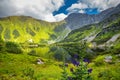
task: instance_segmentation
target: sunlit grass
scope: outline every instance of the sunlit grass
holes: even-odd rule
[[[56,80],[60,78],[62,69],[60,68],[58,64],[59,64],[59,62],[53,61],[48,62],[48,59],[45,59],[40,57],[30,56],[24,53],[25,54],[17,54],[19,55],[14,54],[4,53],[0,53],[0,76],[3,77],[1,76],[5,77],[5,76],[9,77],[9,80],[12,80],[13,77],[17,79],[22,78],[20,77],[24,76],[23,79],[24,80],[25,80],[24,78],[25,76],[23,74],[23,70],[28,68],[32,68],[35,71],[34,76],[41,80],[49,80],[49,78],[54,79],[52,80]],[[43,60],[45,64],[38,65],[36,61],[39,58]],[[11,75],[16,75],[14,76]]]

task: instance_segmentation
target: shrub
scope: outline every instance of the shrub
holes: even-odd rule
[[[95,66],[99,66],[104,65],[104,57],[106,56],[98,56],[95,60]]]
[[[18,30],[15,29],[12,34],[14,35],[14,38],[18,38],[20,35],[18,31]]]
[[[26,30],[26,32],[30,34],[31,36],[35,36],[36,34],[32,29],[27,27]]]
[[[35,31],[39,32],[40,28],[41,27],[35,26],[33,28]]]
[[[5,47],[5,44],[0,35],[0,51],[4,51]]]
[[[56,39],[57,38],[55,34],[50,34],[51,39]]]
[[[36,52],[35,50],[31,50],[28,54],[28,55],[35,56],[39,56]]]
[[[116,66],[110,68],[109,66],[109,69],[104,69],[104,71],[100,71],[98,77],[100,80],[119,80],[120,78],[120,74],[119,76],[120,72],[120,69],[118,65],[118,67]]]
[[[2,33],[3,29],[2,25],[0,23],[0,35]]]
[[[23,70],[23,77],[25,77],[25,76],[30,78],[32,80],[34,79],[34,73],[35,73],[33,68],[27,67],[27,68]]]
[[[4,33],[4,38],[9,40],[11,38],[10,33],[10,29],[6,29]]]
[[[4,47],[6,47],[6,51],[10,53],[16,53],[17,54],[22,53],[22,51],[20,47],[17,43],[11,42],[6,42],[6,46]]]

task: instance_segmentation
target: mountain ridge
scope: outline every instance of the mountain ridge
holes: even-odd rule
[[[106,46],[108,47],[117,45],[119,43],[120,35],[119,37],[120,31],[120,13],[117,13],[112,15],[111,16],[104,20],[99,23],[92,24],[88,25],[85,26],[74,30],[70,32],[68,36],[64,39],[65,40],[61,42],[65,43],[64,42],[70,43],[71,42],[75,42],[86,41],[88,43],[92,43],[94,46],[94,44],[99,46],[96,47],[100,47],[104,48]]]
[[[48,43],[53,43],[61,41],[65,39],[69,34],[70,33],[71,35],[71,31],[73,31],[77,29],[82,27],[87,28],[86,25],[97,24],[95,23],[103,22],[107,23],[108,21],[105,22],[106,19],[110,17],[110,16],[115,14],[120,13],[120,3],[118,6],[110,8],[98,14],[92,15],[83,14],[79,13],[73,13],[71,14],[66,18],[62,21],[58,22],[49,22],[41,20],[36,19],[29,16],[12,16],[1,18],[0,19],[0,34],[1,34],[3,39],[6,40],[16,41],[19,42],[23,42],[31,40],[34,42],[41,43],[41,42]],[[113,19],[116,19],[117,16],[113,16],[112,20]],[[104,27],[106,27],[106,24],[104,24]],[[27,38],[29,39],[26,39]]]
[[[73,30],[81,27],[87,25],[101,22],[103,20],[109,17],[113,14],[118,13],[120,13],[120,4],[115,7],[110,8],[101,12],[102,13],[90,15],[81,13],[74,13],[70,14],[66,19],[65,17],[65,21],[66,21],[68,26]]]

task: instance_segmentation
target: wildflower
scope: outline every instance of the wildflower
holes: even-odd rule
[[[83,61],[89,63],[91,62],[89,60],[85,58]]]
[[[80,63],[77,61],[73,59],[71,60],[73,65],[75,66],[79,66]]]
[[[90,68],[89,70],[88,68],[88,73],[91,73],[92,72],[92,68]]]
[[[74,58],[78,59],[79,57],[79,55],[78,54],[74,54]]]
[[[79,66],[80,63],[78,62],[77,61],[76,66]]]

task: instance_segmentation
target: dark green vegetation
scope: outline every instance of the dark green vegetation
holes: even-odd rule
[[[4,35],[4,39],[8,40],[12,37],[10,35],[10,30],[7,28],[5,31]]]
[[[7,52],[12,53],[16,53],[17,54],[22,53],[22,51],[19,45],[13,42],[6,42],[6,43],[5,47]]]
[[[12,34],[14,35],[14,38],[18,38],[20,36],[19,32],[15,29]]]

